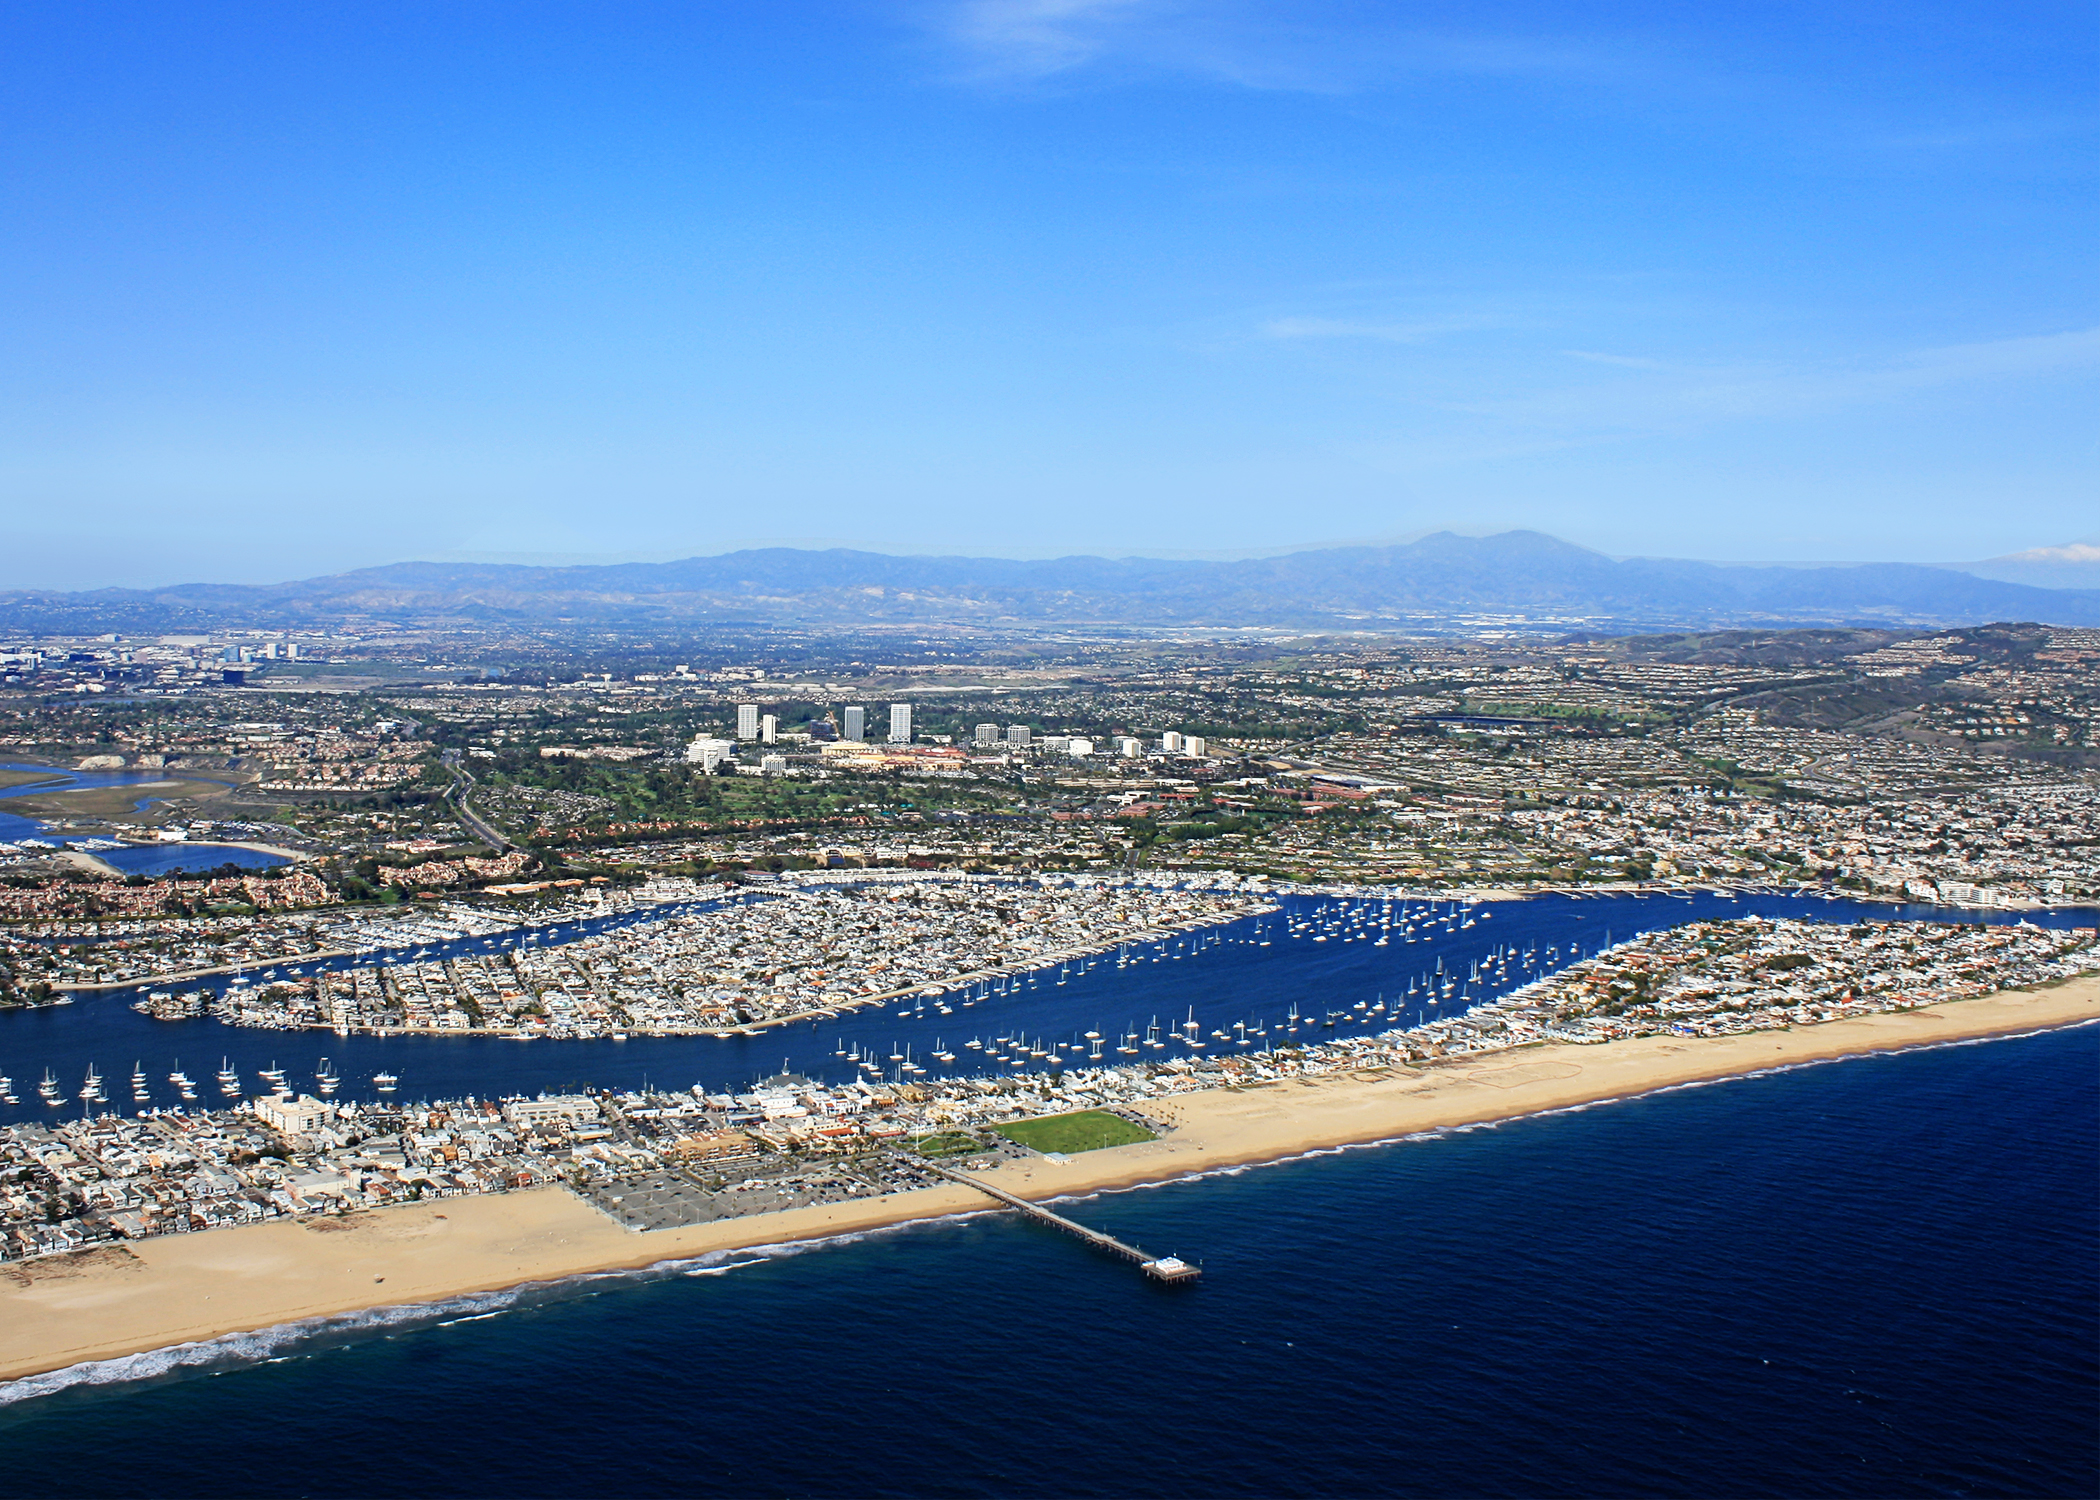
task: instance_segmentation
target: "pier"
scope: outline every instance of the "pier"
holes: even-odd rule
[[[1071,1234],[1093,1246],[1135,1264],[1152,1280],[1170,1284],[1192,1282],[1200,1277],[1201,1269],[1176,1257],[1154,1257],[1107,1234],[1097,1231],[969,1175],[913,1158],[912,1164],[979,1191],[1038,1220]]]

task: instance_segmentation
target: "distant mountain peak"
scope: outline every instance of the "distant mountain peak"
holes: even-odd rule
[[[983,625],[1252,626],[1277,628],[1424,631],[1477,628],[1482,619],[1539,630],[1598,632],[1817,625],[1928,628],[2010,620],[2100,626],[2100,588],[2057,589],[1965,571],[1890,564],[1817,567],[1731,565],[1653,558],[1613,558],[1544,533],[1520,529],[1477,538],[1444,531],[1399,544],[1335,547],[1229,561],[1083,556],[1031,560],[769,547],[670,562],[556,565],[414,561],[270,586],[187,585],[161,589],[0,595],[0,626],[87,633],[209,627],[313,628],[350,620],[676,629],[729,621],[837,628],[915,622]],[[2100,584],[2100,568],[2085,560],[2005,565],[2065,571]]]

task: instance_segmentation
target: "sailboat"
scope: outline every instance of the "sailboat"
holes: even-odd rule
[[[56,1106],[62,1103],[62,1090],[54,1074],[47,1068],[45,1078],[38,1084],[38,1092],[47,1105]]]

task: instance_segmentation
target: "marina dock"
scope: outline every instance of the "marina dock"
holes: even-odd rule
[[[1135,1264],[1151,1279],[1170,1284],[1192,1282],[1200,1277],[1201,1269],[1176,1257],[1154,1257],[1109,1235],[1090,1228],[967,1174],[913,1158],[913,1165],[936,1172],[944,1177],[977,1190],[1034,1218],[1073,1235],[1093,1246]]]

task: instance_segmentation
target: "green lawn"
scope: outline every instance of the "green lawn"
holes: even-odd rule
[[[913,1141],[913,1148],[924,1157],[935,1158],[972,1154],[986,1149],[986,1144],[973,1133],[950,1131],[932,1134]]]
[[[1038,1151],[1070,1154],[1154,1139],[1153,1133],[1119,1116],[1100,1111],[1083,1111],[1017,1122],[997,1127],[1000,1134]]]

